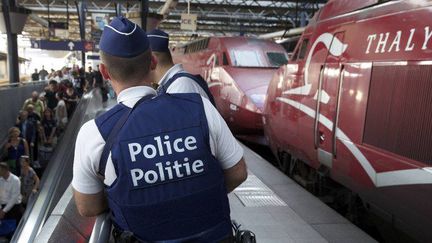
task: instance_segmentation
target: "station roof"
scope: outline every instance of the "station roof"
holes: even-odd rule
[[[282,1],[264,0],[190,0],[190,14],[197,14],[197,31],[186,31],[180,30],[181,14],[187,13],[188,5],[188,0],[148,0],[149,13],[163,14],[163,20],[158,27],[170,33],[175,41],[186,41],[192,36],[231,35],[245,34],[250,35],[256,35],[289,29],[300,25],[303,19],[309,19],[328,0],[286,0]],[[73,40],[79,40],[79,22],[76,1],[72,0],[17,0],[17,5],[30,9],[32,13],[24,29],[24,33],[33,39],[47,39],[54,36],[47,28],[48,22],[69,22],[69,33],[67,38]],[[122,14],[139,16],[142,1],[124,1],[88,0],[83,2],[86,12],[86,39],[90,40],[92,31],[92,15],[97,14],[107,14],[113,17],[119,8]]]

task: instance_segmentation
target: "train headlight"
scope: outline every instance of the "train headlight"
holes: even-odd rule
[[[266,95],[264,94],[253,94],[251,95],[250,96],[250,100],[251,98],[252,102],[259,106],[261,106],[265,101],[265,99]]]

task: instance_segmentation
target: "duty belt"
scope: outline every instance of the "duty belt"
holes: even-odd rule
[[[123,231],[117,227],[114,227],[112,232],[115,242],[116,243],[179,243],[186,242],[191,243],[196,241],[191,240],[185,241],[180,240],[178,241],[174,240],[162,241],[152,242],[139,240],[139,239],[135,237],[133,233],[129,231]],[[231,234],[224,239],[218,242],[219,243],[235,243],[234,238]]]

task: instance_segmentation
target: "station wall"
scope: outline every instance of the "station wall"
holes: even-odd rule
[[[24,102],[27,98],[31,97],[31,92],[36,91],[41,92],[46,85],[45,83],[38,83],[36,84],[31,84],[19,87],[4,89],[0,89],[0,140],[0,145],[3,145],[7,136],[8,129],[14,125],[19,111],[21,109]]]

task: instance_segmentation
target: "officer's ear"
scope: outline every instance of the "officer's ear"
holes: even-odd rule
[[[151,59],[150,70],[155,70],[157,66],[158,62],[156,57],[152,52]]]
[[[111,80],[111,78],[108,72],[108,70],[106,66],[102,63],[100,65],[99,63],[99,68],[102,75],[105,80]]]

